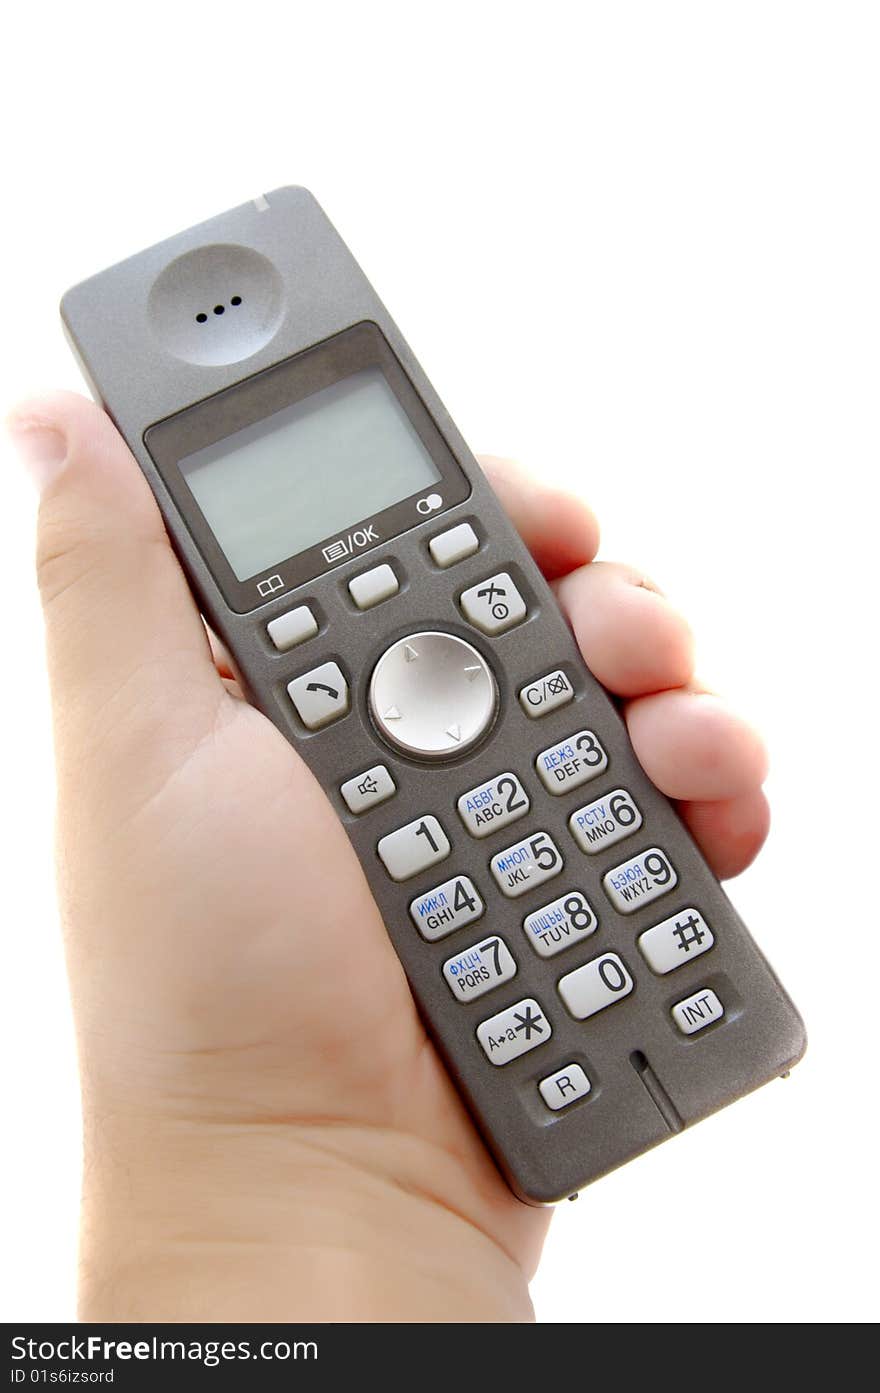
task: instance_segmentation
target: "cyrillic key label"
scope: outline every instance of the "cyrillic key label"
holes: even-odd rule
[[[491,1063],[497,1066],[503,1065],[546,1042],[552,1036],[552,1029],[539,1004],[533,999],[525,999],[481,1023],[476,1030],[477,1039]]]
[[[618,789],[575,811],[569,819],[569,828],[574,838],[583,851],[591,855],[599,852],[632,834],[642,825],[642,815],[630,794],[625,789]]]
[[[724,1007],[715,993],[709,989],[703,989],[675,1005],[672,1009],[671,1013],[678,1028],[687,1035],[694,1034],[722,1018],[724,1014]]]
[[[603,885],[614,907],[622,914],[629,914],[670,891],[678,882],[677,874],[665,853],[656,847],[645,851],[609,871],[603,878]]]
[[[518,897],[559,873],[563,867],[563,859],[551,837],[545,832],[539,832],[496,854],[490,862],[491,871],[499,887],[507,897]]]
[[[608,767],[608,756],[592,731],[584,730],[542,751],[536,758],[535,767],[544,785],[552,795],[560,796],[598,776]]]
[[[558,984],[558,991],[566,1007],[575,1018],[581,1020],[586,1019],[627,996],[632,992],[634,985],[632,978],[623,962],[617,954],[606,953],[561,978]]]
[[[533,949],[542,957],[551,957],[594,933],[598,925],[597,918],[581,891],[572,891],[528,915],[523,922],[523,930]]]
[[[526,813],[530,807],[530,801],[517,776],[510,772],[501,774],[464,794],[457,801],[458,812],[468,832],[476,838],[482,838],[502,828]]]
[[[512,955],[503,940],[497,937],[491,937],[464,950],[444,963],[443,973],[452,993],[459,1001],[466,1002],[480,997],[515,976],[517,967]]]
[[[710,950],[714,943],[714,937],[710,928],[700,913],[691,907],[659,923],[640,935],[638,945],[650,967],[658,974],[666,974],[680,967],[690,960]]]
[[[437,941],[481,917],[485,909],[484,903],[470,878],[466,876],[456,876],[413,900],[409,907],[410,914],[421,936],[428,941]]]

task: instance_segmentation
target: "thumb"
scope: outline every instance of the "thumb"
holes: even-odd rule
[[[37,549],[37,568],[46,626],[55,723],[79,742],[121,730],[143,733],[143,722],[181,732],[180,721],[193,722],[193,738],[200,739],[199,714],[216,710],[224,689],[212,662],[206,632],[167,537],[158,508],[140,469],[108,417],[94,404],[72,393],[60,393],[19,405],[7,422],[8,431],[40,489]]]

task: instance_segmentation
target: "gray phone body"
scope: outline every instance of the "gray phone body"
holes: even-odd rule
[[[149,481],[202,613],[232,654],[249,697],[294,745],[326,790],[354,846],[428,1027],[496,1162],[516,1195],[530,1203],[554,1202],[788,1069],[806,1047],[802,1021],[669,802],[651,784],[634,756],[617,707],[586,668],[554,597],[396,326],[312,195],[290,186],[243,205],[126,260],[69,290],[62,303],[63,321],[90,388],[115,422]],[[229,570],[189,494],[176,462],[367,365],[390,379],[441,477],[433,492],[397,502],[376,518],[358,518],[301,556],[242,581]],[[419,759],[387,743],[369,707],[368,686],[380,657],[395,641],[427,632],[463,638],[488,663],[498,688],[495,714],[486,733],[464,752]],[[380,838],[430,815],[438,819],[450,847],[447,857],[409,879],[393,880],[376,851]],[[468,876],[486,908],[481,917],[432,942],[418,930],[409,906],[428,890]],[[460,796],[508,771],[516,776],[530,803],[527,812],[499,829],[471,836],[457,809]],[[513,898],[502,892],[488,863],[498,853],[539,833],[547,833],[562,859],[562,870]],[[590,731],[608,756],[601,774],[563,794],[548,791],[535,769],[539,753]],[[350,707],[340,719],[310,731],[290,699],[288,683],[334,661],[350,685]],[[641,814],[641,826],[587,855],[568,826],[572,813],[623,789]],[[522,620],[498,635],[484,633],[461,611],[460,596],[503,573],[526,602]],[[638,859],[656,847],[678,882],[656,898],[618,912],[603,877],[632,859],[647,895],[659,886]],[[382,764],[397,787],[389,799],[355,815],[340,794],[340,786]],[[508,1016],[495,1037],[500,1053],[535,1032],[537,1044],[503,1064],[488,1056],[476,1033],[483,1022],[530,999],[541,1009]],[[347,582],[387,562],[399,590],[372,608],[358,609]],[[276,650],[267,623],[307,604],[318,632],[284,652]],[[459,975],[467,974],[470,948],[483,946],[479,976],[489,974],[490,990],[472,999],[458,999],[442,967],[460,954]],[[436,565],[429,542],[463,522],[472,527],[479,549],[448,566]],[[715,939],[710,949],[661,971],[676,932],[685,947],[691,909]],[[674,1006],[713,994],[723,1013],[690,1035],[675,1022]],[[621,992],[583,1019],[559,996],[559,981],[590,963],[575,998]],[[564,907],[524,927],[525,919],[557,900],[583,896],[596,923],[581,935]],[[536,718],[518,696],[530,684],[565,695],[561,671],[569,699]],[[547,957],[536,951],[534,934],[551,922],[568,924],[565,947]],[[640,936],[660,922],[668,924],[653,967]],[[517,973],[492,985],[492,961],[502,951]],[[555,1087],[551,1107],[538,1085],[559,1074]],[[571,1079],[586,1076],[590,1089],[581,1097]],[[524,854],[528,879],[535,858],[536,843]],[[688,1023],[703,1026],[699,1007]]]

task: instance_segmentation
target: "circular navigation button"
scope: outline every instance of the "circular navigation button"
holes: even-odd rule
[[[413,634],[392,644],[378,661],[371,678],[369,693],[370,714],[383,737],[392,745],[416,757],[427,759],[452,758],[477,742],[493,722],[498,702],[497,688],[491,668],[474,646],[450,633],[433,631]]]

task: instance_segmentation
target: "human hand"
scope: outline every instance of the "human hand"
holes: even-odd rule
[[[290,743],[242,697],[211,647],[145,480],[106,415],[81,398],[61,393],[16,411],[13,431],[42,485],[37,560],[47,628],[58,771],[60,896],[81,1063],[85,1145],[81,1312],[89,1320],[513,1320],[530,1318],[527,1283],[539,1256],[548,1214],[517,1202],[498,1176],[425,1034],[360,866],[326,797]],[[598,527],[584,504],[542,487],[502,461],[483,462],[503,504],[555,588],[590,669],[621,698],[637,755],[656,786],[674,798],[717,874],[736,875],[759,849],[767,829],[764,749],[754,732],[694,684],[692,642],[685,622],[636,570],[595,561]]]

